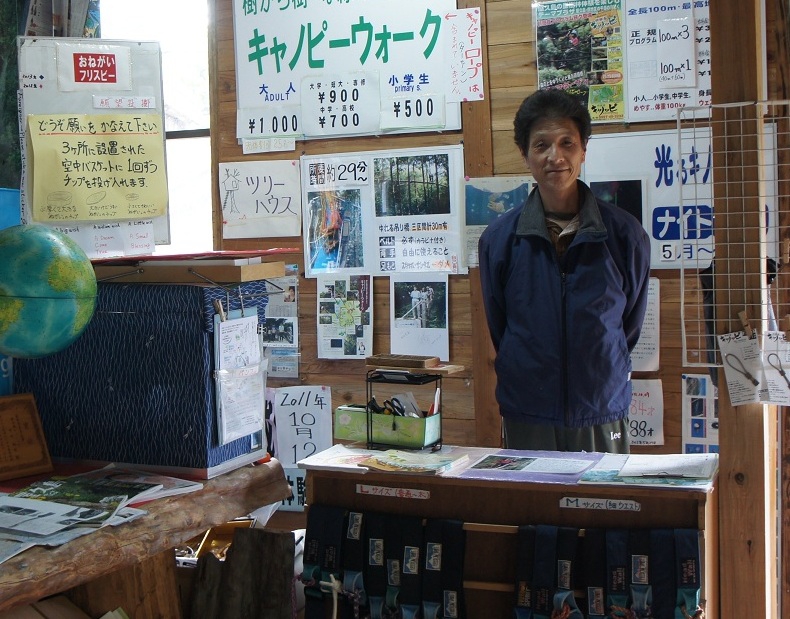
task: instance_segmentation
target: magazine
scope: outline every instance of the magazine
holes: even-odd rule
[[[449,472],[458,468],[467,462],[469,458],[468,453],[451,451],[445,452],[418,452],[399,450],[388,450],[379,453],[375,453],[358,464],[372,470],[412,474],[440,474]]]
[[[55,502],[80,507],[108,511],[113,515],[117,509],[133,501],[137,501],[162,488],[161,484],[118,480],[104,477],[95,479],[88,477],[74,476],[60,479],[54,478],[35,482],[9,495],[13,497]]]
[[[199,490],[203,488],[202,482],[168,476],[152,472],[111,463],[103,468],[71,476],[77,478],[97,480],[115,480],[125,482],[148,484],[155,486],[142,494],[135,497],[129,501],[134,503],[183,494]]]

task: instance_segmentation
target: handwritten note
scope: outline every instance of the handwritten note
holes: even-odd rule
[[[632,399],[627,422],[631,445],[664,445],[664,440],[663,422],[664,418],[664,410],[662,384],[660,380],[636,380],[632,380]]]
[[[286,467],[296,467],[296,462],[332,446],[332,414],[331,389],[327,386],[294,386],[274,389],[273,409],[276,428],[276,458]]]
[[[164,132],[161,115],[149,113],[118,114],[56,114],[28,116],[27,133],[31,145],[32,171],[32,216],[34,220],[47,223],[101,221],[123,219],[142,219],[165,215],[167,208],[167,188],[164,149]]]
[[[665,88],[692,87],[696,84],[696,59],[694,22],[692,17],[688,16],[682,18],[662,20],[657,23],[657,42],[658,82]]]
[[[257,332],[258,318],[256,308],[245,308],[245,315],[237,317],[222,321],[217,316],[215,323],[216,372],[218,405],[218,429],[221,444],[255,433],[263,429],[264,407],[265,372],[268,360],[261,360],[261,351]],[[234,310],[240,314],[241,310]]]
[[[296,160],[261,162],[235,162],[219,164],[219,188],[222,208],[223,226],[223,238],[252,238],[278,236],[299,236],[301,232],[301,205],[300,166]]]

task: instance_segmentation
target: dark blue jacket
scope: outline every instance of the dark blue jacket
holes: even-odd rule
[[[497,353],[495,364],[497,379],[496,394],[502,416],[526,422],[582,428],[626,418],[631,403],[630,354],[638,340],[646,308],[650,260],[649,238],[637,219],[619,207],[597,200],[587,185],[578,180],[582,194],[579,229],[560,263],[548,233],[542,202],[537,188],[531,192],[524,206],[508,212],[490,224],[478,241],[483,298],[491,337]]]

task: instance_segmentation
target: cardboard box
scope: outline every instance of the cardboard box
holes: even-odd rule
[[[216,286],[99,283],[96,312],[82,335],[73,344],[59,353],[38,359],[14,359],[15,392],[34,394],[51,457],[90,461],[107,461],[148,466],[166,472],[208,478],[265,457],[267,441],[260,436],[244,437],[220,446],[217,433],[214,367],[214,299],[221,300],[226,310],[241,309],[241,299],[233,291],[242,291],[245,307],[258,306],[260,318],[267,301],[267,286],[264,280],[236,285],[231,292]]]
[[[378,444],[417,449],[436,443],[441,437],[441,413],[421,418],[396,416],[383,414],[371,414],[372,426],[372,442]],[[335,409],[334,418],[334,438],[339,439],[366,443],[368,439],[367,432],[367,414],[364,406],[343,405]]]

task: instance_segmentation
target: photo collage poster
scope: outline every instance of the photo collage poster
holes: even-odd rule
[[[718,370],[714,367],[711,374],[682,374],[682,453],[718,453],[719,449],[718,438],[719,422],[718,413],[718,391],[714,377]]]
[[[458,146],[306,156],[302,158],[302,199],[306,278],[329,273],[384,275],[409,272],[437,272],[458,273],[467,272],[463,266],[463,214],[461,210],[461,180],[463,172],[463,148]]]
[[[706,108],[711,105],[711,38],[708,2],[658,2],[647,0],[562,0],[534,3],[534,16],[539,89],[560,89],[570,93],[586,106],[594,122],[649,122],[675,119],[679,109],[690,107]]]
[[[342,275],[324,274],[317,278],[317,314],[318,318],[317,333],[318,358],[329,359],[363,359],[373,352],[373,314],[372,277],[368,275]]]

